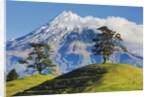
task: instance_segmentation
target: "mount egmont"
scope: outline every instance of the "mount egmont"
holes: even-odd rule
[[[93,17],[94,16],[81,17],[74,13],[70,12],[66,12],[64,11],[50,22],[45,24],[37,29],[26,35],[22,37],[8,41],[7,40],[6,47],[6,73],[10,72],[13,68],[15,68],[21,77],[28,75],[24,72],[26,68],[26,65],[20,64],[19,64],[18,60],[22,59],[27,57],[28,55],[32,50],[32,48],[30,48],[29,43],[33,42],[38,43],[45,43],[51,46],[53,52],[50,58],[53,62],[55,64],[60,68],[62,74],[90,64],[100,63],[104,60],[99,56],[95,55],[92,52],[93,43],[92,39],[94,38],[96,33],[100,33],[102,32],[95,30],[99,27],[103,26],[107,26],[112,29],[116,31],[122,35],[123,39],[122,45],[125,45],[127,49],[127,52],[120,51],[115,53],[110,57],[110,61],[118,63],[128,64],[141,68],[143,67],[143,55],[138,54],[137,52],[132,49],[137,48],[141,45],[141,43],[142,39],[141,39],[136,36],[141,36],[142,38],[142,28],[143,26],[129,21],[124,18],[120,17],[114,17],[114,16],[104,19]],[[119,30],[122,28],[124,30]],[[136,33],[138,35],[133,35]],[[127,37],[127,35],[129,36],[131,37]]]

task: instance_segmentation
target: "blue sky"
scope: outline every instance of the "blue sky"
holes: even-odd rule
[[[27,33],[31,32],[39,27],[44,24],[48,22],[53,19],[63,11],[71,11],[78,14],[78,15],[82,17],[90,15],[101,18],[106,18],[110,16],[118,16],[123,17],[130,21],[134,22],[138,24],[143,24],[143,8],[141,7],[132,7],[112,6],[94,5],[73,4],[52,3],[26,2],[11,1],[7,1],[6,12],[6,40],[13,39],[20,37],[27,34]]]

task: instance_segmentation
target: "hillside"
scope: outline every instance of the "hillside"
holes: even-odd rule
[[[6,96],[9,97],[19,92],[21,92],[25,90],[38,85],[46,81],[54,78],[56,76],[50,75],[35,75],[27,77],[12,81],[6,83]]]
[[[52,80],[49,80],[35,87],[29,89],[23,92],[17,94],[15,94],[19,96],[20,95],[24,96],[27,95],[44,95],[55,94],[74,93],[93,92],[114,91],[121,91],[138,90],[142,90],[143,88],[143,69],[132,66],[125,64],[113,64],[109,63],[109,64],[100,65],[100,64],[91,65],[83,67],[68,73],[60,76]]]

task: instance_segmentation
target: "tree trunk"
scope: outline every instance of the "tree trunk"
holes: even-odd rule
[[[105,56],[103,57],[104,61],[102,64],[104,64],[108,62],[109,62],[109,58]]]
[[[40,64],[38,64],[37,67],[39,74],[42,74],[42,68]]]
[[[41,73],[42,75],[42,70],[38,70],[40,75]]]

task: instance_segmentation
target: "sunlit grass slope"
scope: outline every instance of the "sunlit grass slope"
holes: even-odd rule
[[[96,64],[83,67],[68,73],[60,76],[52,80],[47,81],[39,85],[29,89],[23,92],[21,92],[15,95],[23,95],[21,96],[28,95],[44,95],[55,94],[74,93],[78,93],[93,92],[120,91],[138,90],[142,90],[143,88],[143,69],[139,68],[130,65],[124,64],[120,64],[109,63],[105,64]]]
[[[35,75],[31,76],[16,80],[12,81],[6,83],[6,96],[9,97],[10,97],[15,94],[19,92],[21,92],[25,90],[38,85],[46,81],[54,78],[56,76],[50,75],[42,75],[38,74],[40,75]]]

